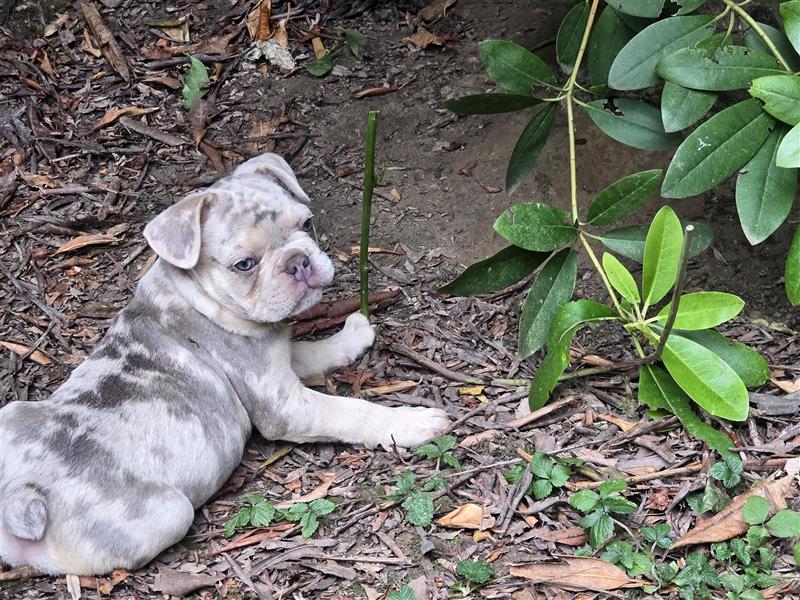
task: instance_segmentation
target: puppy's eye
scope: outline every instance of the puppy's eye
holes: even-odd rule
[[[313,229],[313,222],[311,217],[304,222],[302,226],[302,230],[307,233],[311,232]]]
[[[248,272],[252,270],[256,266],[257,262],[254,258],[246,258],[241,260],[234,264],[234,268],[242,272]]]

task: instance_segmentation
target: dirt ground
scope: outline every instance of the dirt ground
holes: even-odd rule
[[[339,276],[327,299],[349,296],[358,290],[357,264],[351,247],[359,241],[363,140],[367,111],[380,110],[378,157],[380,177],[373,215],[372,244],[394,252],[372,254],[373,289],[400,287],[396,303],[376,314],[382,338],[364,360],[317,383],[341,394],[365,393],[385,403],[444,407],[454,418],[461,470],[442,469],[447,486],[436,494],[436,517],[471,501],[497,524],[487,537],[441,526],[415,527],[404,521],[402,508],[386,498],[397,476],[412,468],[421,482],[436,472],[435,460],[328,444],[289,447],[255,437],[242,464],[221,493],[200,511],[188,538],[139,572],[82,581],[84,597],[147,598],[204,582],[195,594],[210,598],[378,598],[412,580],[420,598],[447,598],[459,559],[490,559],[498,577],[471,597],[506,598],[531,586],[507,573],[509,564],[539,561],[572,550],[543,535],[578,523],[564,493],[547,504],[517,505],[503,472],[520,460],[516,449],[578,456],[596,477],[627,476],[706,463],[701,445],[668,420],[655,428],[635,401],[635,382],[623,376],[591,378],[556,392],[557,410],[527,424],[508,426],[527,386],[510,380],[530,377],[539,358],[520,364],[515,356],[519,290],[480,299],[443,299],[434,290],[468,263],[504,247],[490,225],[509,204],[533,200],[568,207],[564,116],[557,123],[535,171],[511,199],[502,191],[506,161],[527,117],[523,114],[458,118],[443,108],[444,99],[491,88],[477,57],[476,42],[488,38],[512,39],[552,59],[554,35],[567,7],[559,1],[460,0],[428,28],[449,41],[423,50],[408,42],[408,18],[419,13],[424,1],[327,3],[310,0],[292,3],[287,39],[300,68],[288,74],[249,57],[250,39],[244,23],[253,3],[236,0],[145,2],[102,0],[96,3],[133,72],[128,83],[85,39],[86,26],[79,3],[6,1],[0,3],[0,289],[4,297],[0,341],[21,345],[4,352],[0,369],[2,401],[44,399],[95,346],[115,312],[128,301],[151,254],[140,236],[144,222],[185,193],[208,184],[245,159],[270,150],[286,155],[312,200],[321,243],[333,257]],[[726,184],[709,194],[673,204],[682,217],[710,222],[716,233],[714,249],[691,263],[690,285],[740,293],[749,307],[727,333],[755,346],[769,358],[776,379],[792,382],[798,377],[798,312],[789,306],[782,291],[782,268],[796,214],[770,240],[755,248],[747,247],[735,214],[732,186]],[[338,504],[313,538],[302,540],[295,524],[244,531],[227,540],[222,526],[247,494],[257,491],[279,503],[315,490]],[[581,116],[578,153],[581,202],[623,175],[668,163],[666,154],[633,151],[606,137]],[[200,148],[191,139],[202,127],[181,108],[180,80],[187,62],[154,21],[188,16],[193,53],[217,56],[218,69]],[[697,473],[631,486],[639,508],[632,525],[669,522],[677,538],[692,526],[691,513],[679,499],[706,484]],[[777,469],[795,448],[758,450],[796,422],[796,415],[757,410],[747,426],[722,425],[743,448],[749,482]],[[333,74],[317,79],[305,71],[317,18],[330,48],[338,25],[358,29],[369,37],[362,61],[338,45]],[[64,579],[26,578],[0,584],[0,594],[10,598],[71,597]],[[616,361],[628,355],[617,330],[598,330],[577,340],[577,356],[598,354]],[[600,297],[598,285],[588,275],[579,282],[579,296]],[[130,107],[147,110],[102,123],[106,111]],[[108,235],[65,249],[61,245],[86,234]],[[272,1],[273,26],[287,10],[284,2]],[[377,86],[391,92],[359,99],[354,94]],[[786,574],[794,567],[784,554],[775,571]],[[546,598],[594,596],[569,596],[546,587]]]

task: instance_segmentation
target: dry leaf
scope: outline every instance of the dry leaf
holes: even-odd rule
[[[326,50],[322,41],[317,35],[311,40],[314,53],[316,59],[319,60],[323,58],[327,55],[327,50]]]
[[[288,501],[276,504],[275,507],[281,509],[286,509],[296,503],[307,503],[317,499],[324,498],[327,494],[328,490],[332,484],[335,478],[335,474],[323,473],[317,476],[323,482],[313,490],[307,494],[295,497]]]
[[[264,137],[276,132],[277,127],[269,122],[256,118],[251,125],[248,134],[248,138],[265,138],[248,141],[244,147],[254,152],[271,152],[275,147],[275,140]]]
[[[535,530],[536,537],[550,542],[564,544],[570,546],[579,546],[587,542],[588,537],[585,531],[579,527],[572,527],[563,529],[553,530],[542,528],[542,531]]]
[[[473,446],[481,442],[493,439],[501,434],[501,430],[497,429],[490,429],[467,436],[459,442],[459,446],[466,448]]]
[[[748,530],[749,526],[743,519],[742,510],[745,503],[751,496],[762,496],[770,503],[770,514],[786,508],[785,495],[790,488],[793,477],[790,475],[776,481],[768,482],[757,486],[746,493],[736,497],[729,505],[712,517],[707,519],[698,518],[696,525],[672,545],[672,549],[689,545],[724,541],[743,534]]]
[[[97,58],[102,57],[102,52],[93,45],[90,34],[88,30],[84,29],[83,42],[80,48],[87,53]]]
[[[195,574],[187,573],[167,568],[161,567],[153,582],[150,586],[152,590],[175,596],[184,596],[198,589],[212,586],[222,578],[218,575],[200,574]]]
[[[400,256],[404,254],[403,251],[397,248],[386,248],[382,247],[368,246],[368,254],[383,253],[387,254],[391,254]],[[360,246],[356,245],[351,246],[351,252],[354,257],[360,256]]]
[[[378,386],[362,390],[362,396],[373,396],[405,391],[406,390],[411,389],[419,385],[421,381],[415,381],[407,380],[405,381],[400,381],[395,383]]]
[[[215,107],[215,102],[211,99],[201,99],[193,103],[187,115],[193,139],[198,146],[203,141],[210,118],[212,112]]]
[[[99,580],[99,583],[97,587],[101,594],[110,594],[114,587],[129,577],[130,573],[124,570],[114,570],[111,576],[108,580]]]
[[[438,20],[444,17],[448,8],[456,3],[458,0],[433,0],[418,13],[419,16],[423,21],[428,22]]]
[[[181,88],[183,84],[177,79],[172,77],[166,76],[157,76],[144,78],[142,81],[144,83],[159,84],[174,90],[182,89]]]
[[[0,341],[0,345],[20,356],[27,354],[32,349],[28,346],[14,342],[6,341]],[[35,350],[27,357],[31,360],[38,364],[45,366],[51,364],[53,361],[44,353],[38,350]]]
[[[108,109],[104,115],[91,130],[95,131],[111,124],[121,117],[124,116],[139,116],[153,112],[159,109],[157,107],[143,108],[131,106],[117,109]]]
[[[50,23],[44,28],[43,37],[50,37],[63,27],[67,23],[69,19],[69,13],[63,13],[54,21]]]
[[[772,378],[770,380],[771,383],[783,391],[788,394],[800,391],[800,378],[793,381],[779,380]]]
[[[392,86],[386,86],[380,87],[367,88],[354,93],[353,96],[357,98],[361,98],[377,96],[384,95],[398,90],[399,88]]]
[[[17,172],[21,179],[22,179],[28,184],[34,187],[41,188],[51,188],[55,187],[55,183],[52,178],[46,175],[35,174],[18,169]]]
[[[545,562],[511,566],[510,571],[511,576],[521,577],[537,583],[545,583],[549,585],[574,590],[582,590],[605,591],[623,588],[642,587],[646,582],[628,577],[622,570],[610,563],[598,559],[585,557],[566,557],[560,562]]]
[[[56,254],[67,252],[92,245],[109,244],[115,243],[118,241],[115,237],[105,234],[85,234],[70,240],[59,246],[55,253]]]
[[[481,394],[486,386],[480,385],[476,385],[474,386],[466,386],[458,388],[458,395],[464,395],[477,396]]]
[[[274,28],[272,40],[284,48],[289,48],[288,34],[287,29],[289,16],[287,13],[287,16],[279,21]]]
[[[413,35],[403,38],[403,40],[412,44],[422,49],[424,49],[431,45],[436,45],[440,46],[444,44],[444,40],[440,37],[428,31],[420,26]]]
[[[84,17],[101,52],[109,63],[122,77],[126,82],[130,82],[131,78],[131,74],[130,69],[124,56],[112,33],[108,28],[103,20],[94,4],[90,2],[81,6]]]
[[[189,23],[188,16],[184,16],[178,19],[154,20],[145,20],[144,24],[161,30],[166,36],[172,40],[180,42],[190,42]]]
[[[484,515],[484,508],[470,502],[459,507],[437,520],[436,523],[442,526],[446,527],[466,529],[477,529],[481,530],[488,529],[494,526],[495,519],[489,515]]]
[[[604,420],[613,424],[617,425],[618,428],[624,432],[626,432],[633,429],[637,424],[615,416],[606,414],[598,414],[597,417],[602,420]]]
[[[221,173],[226,171],[226,169],[221,155],[217,149],[206,141],[201,141],[199,144],[199,148],[209,157],[216,170]]]

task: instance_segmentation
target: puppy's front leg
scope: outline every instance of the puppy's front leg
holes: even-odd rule
[[[367,318],[360,313],[354,313],[348,317],[342,330],[329,338],[316,341],[299,341],[291,343],[291,349],[292,369],[298,377],[304,377],[325,372],[351,363],[373,344],[375,337],[375,333]]]

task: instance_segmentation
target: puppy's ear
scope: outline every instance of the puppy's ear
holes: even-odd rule
[[[200,256],[201,240],[201,222],[203,207],[211,198],[210,194],[201,192],[191,194],[162,212],[146,225],[144,232],[144,236],[150,246],[158,256],[173,265],[183,269],[189,269],[195,266]]]
[[[274,178],[293,196],[299,201],[308,203],[309,199],[297,180],[293,171],[289,165],[283,158],[276,154],[272,153],[266,153],[245,162],[238,166],[234,171],[233,176],[247,175],[261,175]]]

